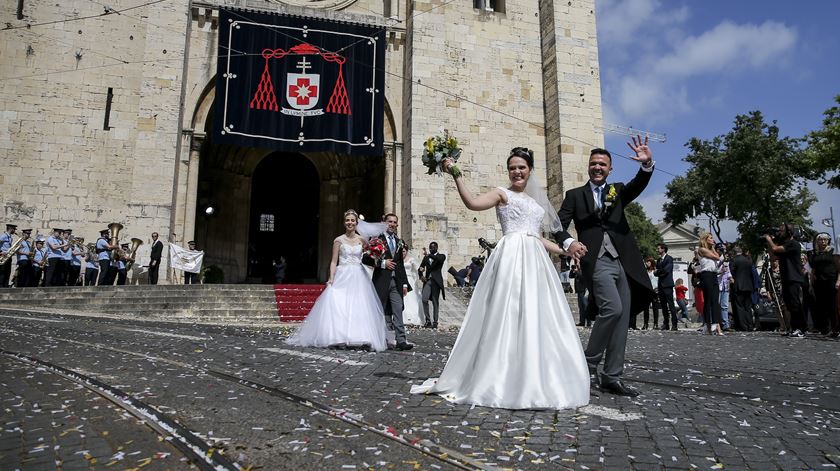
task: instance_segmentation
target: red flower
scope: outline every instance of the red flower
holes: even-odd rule
[[[384,254],[386,250],[384,243],[381,239],[377,238],[371,238],[366,247],[365,252],[371,257],[376,259],[380,259]]]

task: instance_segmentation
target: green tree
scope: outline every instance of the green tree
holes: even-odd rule
[[[625,207],[625,215],[642,254],[645,258],[650,257],[657,258],[658,254],[655,246],[663,241],[660,233],[645,212],[642,206],[638,202],[633,202]]]
[[[742,243],[757,253],[766,246],[758,237],[766,227],[777,227],[783,222],[809,226],[808,210],[817,199],[806,187],[806,179],[813,176],[813,171],[803,157],[799,139],[780,137],[775,121],[768,125],[758,110],[748,114],[736,116],[733,129],[726,134],[709,140],[693,138],[686,144],[691,152],[683,159],[691,165],[686,174],[675,178],[666,186],[668,201],[664,206],[666,222],[681,223],[697,215],[703,215],[713,221],[713,229],[720,241],[720,219],[737,221]]]
[[[825,111],[822,129],[810,133],[807,137],[808,146],[806,154],[808,162],[816,174],[813,178],[818,178],[820,182],[831,188],[840,188],[840,106],[835,106]],[[840,105],[840,94],[834,100]]]

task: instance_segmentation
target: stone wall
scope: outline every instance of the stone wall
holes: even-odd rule
[[[448,3],[415,0],[407,35],[409,56],[406,76],[411,80],[406,98],[406,169],[401,176],[411,184],[402,194],[404,213],[412,215],[409,224],[403,223],[415,247],[437,240],[452,266],[462,267],[479,251],[477,237],[496,240],[501,236],[493,211],[471,212],[463,207],[450,177],[427,176],[420,162],[423,140],[445,128],[459,138],[465,152],[459,164],[472,191],[477,193],[508,184],[505,162],[511,148],[522,145],[535,151],[535,170],[531,178],[539,178],[558,207],[564,191],[585,182],[586,162],[590,148],[602,145],[599,77],[593,1],[550,2],[506,0],[504,13],[473,9],[470,2]]]
[[[4,31],[0,43],[0,159],[4,163],[0,178],[0,220],[33,227],[44,233],[47,227],[69,227],[90,241],[110,222],[124,223],[126,236],[147,240],[153,230],[165,235],[169,226],[174,166],[173,153],[178,113],[183,36],[175,34],[185,27],[183,2],[167,2],[121,14],[80,20],[76,18],[103,14],[103,7],[93,2],[30,0],[24,3],[25,20],[16,19],[17,2],[3,2],[0,11],[1,23],[15,26],[66,19],[63,23]],[[105,130],[105,110],[109,87],[113,94],[108,126]],[[118,10],[138,3],[126,0],[109,1],[109,5]]]
[[[172,0],[105,16],[96,2],[26,0],[23,20],[16,18],[16,2],[0,3],[0,21],[21,28],[2,32],[0,42],[0,221],[41,228],[72,226],[76,235],[92,238],[111,221],[125,224],[124,237],[147,238],[155,230],[165,239],[180,243],[195,237],[198,184],[202,142],[208,130],[217,58],[218,13],[214,8],[197,7],[187,13],[187,0]],[[462,206],[451,179],[427,175],[419,160],[423,139],[446,127],[459,138],[465,151],[461,166],[474,192],[508,184],[504,162],[511,147],[524,145],[536,151],[535,177],[546,183],[556,204],[564,191],[583,182],[589,147],[602,144],[599,74],[593,0],[552,1],[506,0],[504,13],[472,9],[472,2],[374,0],[315,2],[296,1],[290,6],[267,0],[211,0],[205,3],[280,11],[361,22],[388,28],[386,70],[386,153],[384,169],[384,209],[401,215],[401,233],[415,247],[437,239],[453,266],[463,266],[479,249],[476,238],[499,239],[494,211],[470,212]],[[103,129],[108,88],[114,91],[108,129]],[[138,4],[134,0],[113,0],[107,4],[118,11]],[[339,213],[322,197],[323,215]],[[30,28],[20,26],[57,20],[67,21]],[[139,249],[141,258],[148,254],[148,243]],[[184,53],[190,58],[184,73]],[[325,190],[335,182],[323,181]],[[183,133],[178,137],[180,115]]]

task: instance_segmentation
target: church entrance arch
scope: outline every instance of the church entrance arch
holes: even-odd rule
[[[393,210],[394,156],[353,156],[328,152],[308,153],[283,153],[266,149],[219,144],[213,140],[213,88],[210,84],[199,99],[193,115],[189,159],[182,174],[184,183],[179,191],[178,206],[183,215],[175,232],[197,241],[199,250],[205,250],[204,267],[214,266],[220,268],[225,283],[250,283],[273,282],[270,264],[275,257],[285,254],[288,264],[286,282],[324,282],[328,279],[333,240],[343,232],[342,216],[350,207],[376,222],[386,210],[386,197],[390,197],[387,210]],[[258,230],[271,219],[263,215],[273,215],[274,234]],[[386,120],[385,135],[393,140],[393,126]],[[207,208],[214,208],[208,215]]]
[[[318,235],[320,204],[320,181],[317,170],[310,160],[300,154],[278,153],[267,155],[257,166],[252,177],[250,213],[248,232],[248,279],[270,284],[275,278],[275,263],[280,263],[282,258],[286,265],[284,282],[289,283],[317,282],[318,254]]]

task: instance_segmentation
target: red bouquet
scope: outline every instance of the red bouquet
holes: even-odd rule
[[[381,259],[386,250],[385,244],[381,239],[377,238],[371,238],[367,245],[366,252],[370,257],[377,259]]]

